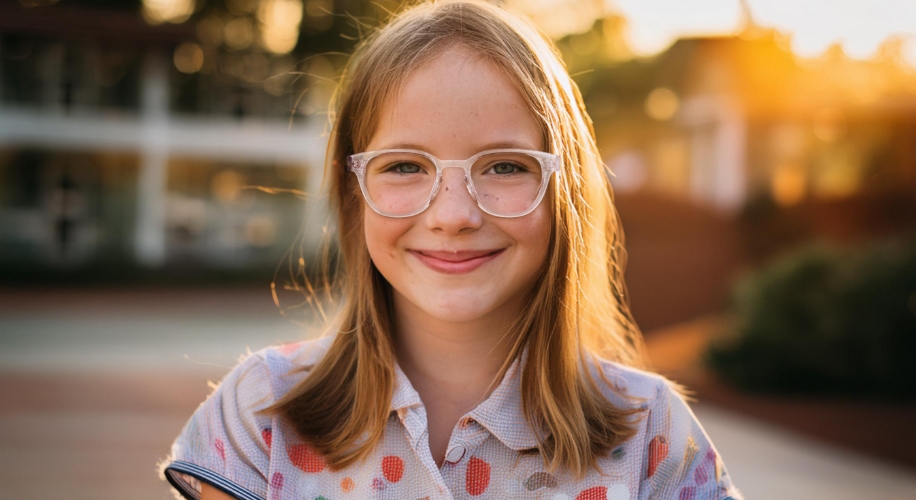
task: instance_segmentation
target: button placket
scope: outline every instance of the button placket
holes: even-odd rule
[[[466,458],[470,449],[474,447],[472,443],[474,431],[473,427],[474,423],[470,417],[465,416],[460,419],[453,430],[452,435],[446,453],[445,462],[454,465]]]
[[[462,444],[459,443],[449,448],[447,452],[445,457],[445,461],[452,464],[456,464],[463,458],[466,453],[466,447]]]
[[[452,495],[432,457],[428,444],[428,430],[426,426],[427,419],[425,409],[422,405],[418,405],[396,412],[406,432],[406,438],[419,462],[424,466],[438,491],[438,497],[434,492],[430,499],[441,500],[453,500]]]

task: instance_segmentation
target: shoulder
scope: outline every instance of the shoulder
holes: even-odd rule
[[[187,498],[199,498],[201,479],[241,498],[266,498],[268,490],[267,478],[271,467],[271,443],[285,441],[287,435],[283,427],[278,427],[274,416],[261,411],[274,403],[308,373],[308,369],[324,356],[334,338],[324,338],[267,347],[242,355],[236,365],[216,384],[211,384],[214,390],[195,411],[173,444],[170,456],[160,463],[161,477],[167,480]]]
[[[638,498],[678,498],[741,499],[741,495],[734,485],[716,449],[674,382],[658,374],[600,359],[597,365],[599,373],[595,378],[607,398],[617,406],[643,410],[633,448],[642,480]]]
[[[249,351],[239,357],[237,364],[226,373],[218,384],[210,383],[214,390],[207,400],[220,400],[238,403],[239,409],[253,411],[267,407],[307,376],[309,369],[325,355],[334,337],[322,337],[314,339],[290,343],[267,346],[256,351]]]
[[[306,340],[269,346],[250,354],[259,357],[272,371],[281,371],[285,369],[293,369],[311,366],[320,361],[330,348],[335,336],[329,335]]]
[[[253,370],[262,375],[261,383],[269,383],[272,393],[276,398],[285,393],[307,376],[311,368],[324,357],[334,340],[334,336],[325,336],[312,339],[269,346],[243,356],[238,366],[233,371],[247,372]]]
[[[659,374],[600,358],[595,358],[593,365],[593,378],[606,398],[618,406],[641,408],[645,409],[668,401],[671,396],[679,397],[673,382]]]

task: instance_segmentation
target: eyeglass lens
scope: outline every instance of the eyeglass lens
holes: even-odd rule
[[[471,169],[471,182],[481,206],[487,211],[501,215],[512,215],[526,211],[535,203],[543,177],[541,164],[537,157],[522,153],[503,152],[485,155],[476,160]],[[396,215],[410,214],[422,208],[430,197],[436,181],[437,169],[432,160],[420,154],[399,152],[381,154],[371,159],[366,166],[365,183],[368,196],[379,210]]]

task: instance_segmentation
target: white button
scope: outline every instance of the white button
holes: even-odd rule
[[[464,447],[465,446],[457,445],[448,451],[445,458],[448,462],[452,463],[456,463],[462,459],[466,451]]]
[[[630,496],[629,490],[627,486],[622,484],[617,484],[609,487],[606,493],[606,498],[609,500],[629,500]]]

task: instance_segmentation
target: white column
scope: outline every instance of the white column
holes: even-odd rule
[[[323,229],[326,224],[330,225],[332,221],[328,220],[328,205],[327,192],[321,189],[324,176],[326,143],[322,138],[321,124],[313,124],[307,128],[307,137],[318,139],[312,141],[314,147],[308,149],[306,154],[307,168],[305,181],[307,197],[305,205],[305,215],[307,223],[303,240],[306,250],[310,251],[319,251],[324,238]],[[331,231],[335,228],[329,226],[327,231]]]
[[[685,99],[681,116],[682,123],[687,126],[691,134],[691,185],[694,198],[726,211],[736,210],[743,204],[747,195],[747,164],[746,151],[747,145],[746,118],[739,100],[732,96],[722,95],[707,95]]]
[[[135,242],[136,257],[141,264],[149,266],[158,266],[164,263],[166,255],[165,228],[165,203],[167,168],[169,155],[168,146],[169,107],[168,58],[158,51],[150,51],[144,57],[141,80],[141,160],[138,184],[138,213],[136,227]]]
[[[718,152],[715,184],[716,184],[715,202],[718,207],[728,210],[738,210],[745,201],[747,188],[746,127],[746,120],[738,106],[722,108],[721,120],[718,131]]]

